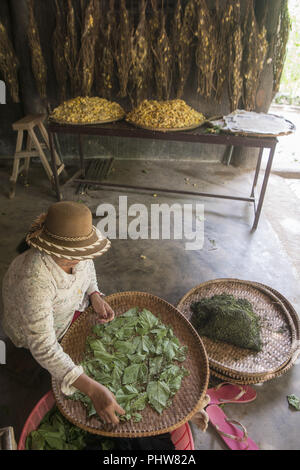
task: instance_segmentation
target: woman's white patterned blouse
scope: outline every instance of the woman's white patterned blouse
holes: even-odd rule
[[[88,295],[98,290],[95,268],[92,260],[80,261],[73,269],[72,274],[68,274],[56,264],[52,257],[34,248],[31,248],[14,259],[4,277],[2,287],[4,308],[1,320],[4,331],[16,346],[29,349],[35,360],[53,376],[61,382],[62,393],[69,395],[76,391],[72,384],[83,372],[82,367],[75,365],[69,356],[63,350],[59,343],[71,323],[75,310],[83,311],[88,305]]]

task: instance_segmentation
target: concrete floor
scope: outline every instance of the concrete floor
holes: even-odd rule
[[[254,234],[250,231],[253,219],[253,207],[251,203],[208,198],[191,198],[157,193],[155,198],[151,192],[90,191],[88,195],[75,195],[76,185],[69,186],[64,192],[65,199],[85,202],[95,214],[97,206],[102,203],[112,203],[117,209],[120,195],[128,195],[128,206],[135,203],[143,203],[149,210],[152,203],[204,204],[204,241],[202,249],[191,251],[185,249],[186,240],[142,240],[120,239],[112,240],[112,247],[109,252],[95,262],[100,289],[107,294],[130,290],[145,291],[161,297],[175,305],[188,290],[202,282],[216,278],[229,277],[261,282],[279,290],[300,312],[299,281],[300,277],[299,238],[299,200],[285,179],[272,174],[258,228]],[[257,392],[257,399],[252,403],[240,405],[225,405],[224,410],[228,417],[236,419],[245,425],[251,438],[263,449],[299,449],[300,414],[289,407],[286,396],[290,394],[300,395],[300,359],[284,376],[254,387]],[[184,188],[229,194],[250,195],[253,172],[225,166],[221,163],[211,165],[188,162],[177,163],[167,162],[132,161],[115,161],[114,169],[109,177],[110,181],[161,187]],[[30,185],[25,189],[20,183],[14,200],[7,199],[9,173],[4,168],[0,172],[1,189],[0,194],[1,235],[0,246],[0,282],[12,258],[16,256],[16,246],[27,230],[32,220],[55,200],[43,171],[35,164],[30,173]],[[0,365],[0,426],[12,425],[18,438],[27,416],[37,401],[50,387],[48,372],[43,372],[29,384],[25,378],[8,375],[5,371],[5,365]],[[210,425],[204,434],[192,425],[196,450],[226,449],[225,444]],[[218,382],[211,376],[211,385]],[[100,217],[95,217],[94,224],[98,223]]]

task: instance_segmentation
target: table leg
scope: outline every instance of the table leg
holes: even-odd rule
[[[260,150],[257,162],[253,184],[250,197],[251,196],[252,198],[254,195],[254,190],[256,186],[260,169],[261,165],[262,157],[264,148],[260,148]]]
[[[229,153],[227,157],[226,164],[228,166],[230,165],[233,152],[234,148],[233,144],[231,147],[230,145]]]
[[[252,231],[256,230],[258,224],[261,211],[267,186],[268,180],[270,175],[274,154],[275,153],[276,143],[274,146],[270,148],[270,150],[267,165],[265,172],[261,190],[258,203],[257,208],[255,212],[255,217],[254,222],[252,227]]]
[[[58,175],[57,170],[56,162],[56,158],[54,148],[53,136],[52,132],[49,132],[49,139],[50,151],[52,167],[53,177],[57,200],[60,201],[63,199],[60,190]]]
[[[81,172],[83,179],[85,176],[85,169],[84,162],[83,145],[83,138],[82,134],[79,134],[78,138],[79,140],[79,146],[80,164]]]

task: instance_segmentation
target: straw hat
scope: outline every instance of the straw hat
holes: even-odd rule
[[[54,255],[61,258],[82,260],[94,258],[101,255],[109,249],[111,242],[101,234],[101,233],[96,227],[92,225],[92,214],[89,208],[83,204],[71,201],[61,201],[50,206],[47,213],[41,214],[33,223],[26,237],[26,242],[30,245],[50,255]]]

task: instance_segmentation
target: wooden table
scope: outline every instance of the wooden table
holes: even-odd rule
[[[166,192],[183,195],[209,197],[244,201],[254,203],[254,218],[252,230],[256,229],[259,221],[268,181],[274,156],[276,145],[278,141],[276,137],[258,137],[242,136],[230,134],[209,134],[204,132],[204,128],[200,127],[194,130],[175,132],[165,132],[151,131],[135,127],[123,120],[113,123],[97,125],[64,125],[49,121],[48,126],[52,165],[57,199],[59,201],[63,199],[56,167],[54,142],[53,135],[61,133],[78,135],[80,162],[80,169],[72,176],[71,181],[97,185],[107,188],[120,188],[138,190],[148,190],[154,192]],[[83,148],[83,135],[92,135],[144,139],[165,140],[170,141],[191,142],[202,144],[214,144],[228,146],[232,149],[236,146],[241,147],[251,147],[260,149],[255,170],[250,196],[246,196],[226,195],[192,191],[180,190],[173,188],[163,188],[138,186],[97,181],[85,179],[85,174]],[[254,194],[258,179],[264,149],[269,149],[268,159],[260,191],[257,198]]]

